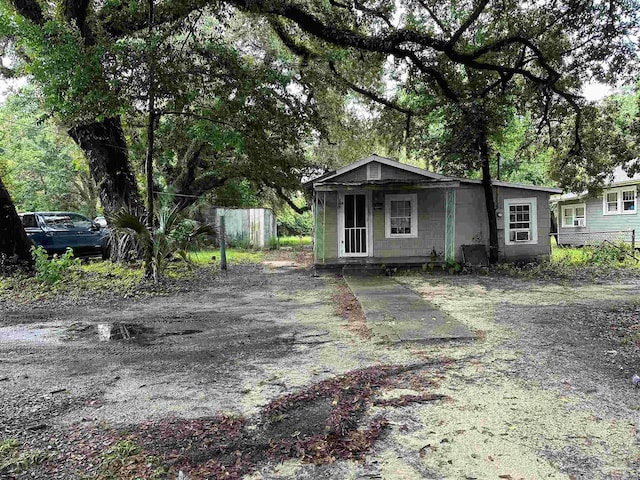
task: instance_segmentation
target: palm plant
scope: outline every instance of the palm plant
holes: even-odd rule
[[[203,237],[207,235],[215,235],[215,230],[209,225],[186,220],[181,214],[182,210],[176,206],[171,207],[163,206],[157,210],[153,231],[147,228],[143,219],[130,212],[123,210],[111,216],[110,221],[119,235],[130,235],[136,238],[142,251],[145,264],[145,278],[150,279],[157,283],[171,261],[177,258],[191,265],[189,254],[198,248]]]

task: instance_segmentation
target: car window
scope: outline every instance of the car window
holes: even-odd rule
[[[65,213],[63,214],[52,214],[44,215],[43,219],[45,223],[49,228],[58,230],[71,229],[89,229],[92,225],[92,221],[82,215],[71,213]]]
[[[52,229],[56,229],[61,230],[67,229],[71,227],[71,221],[69,217],[65,215],[46,215],[42,217],[46,226]]]
[[[77,214],[68,214],[70,221],[75,228],[84,228],[88,229],[92,226],[93,222],[87,218],[81,215]]]
[[[38,227],[38,226],[35,215],[31,214],[26,214],[21,216],[21,219],[24,227]]]

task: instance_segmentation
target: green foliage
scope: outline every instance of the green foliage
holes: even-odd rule
[[[87,162],[79,149],[64,131],[60,130],[53,122],[46,120],[45,110],[41,107],[38,93],[33,87],[25,87],[17,94],[9,97],[0,107],[0,173],[19,211],[68,210],[79,211],[93,217],[96,213],[97,193],[95,185],[89,174]]]
[[[270,236],[270,237],[267,244],[269,250],[275,250],[279,248],[279,244],[278,237],[276,236]]]
[[[299,236],[291,236],[279,237],[278,242],[281,247],[301,247],[307,245],[311,245],[312,240],[310,236],[305,236],[301,235]]]
[[[0,459],[7,457],[14,452],[19,448],[20,444],[16,439],[8,439],[0,442]]]
[[[251,241],[249,236],[241,233],[235,235],[227,236],[226,241],[226,246],[233,249],[238,249],[245,250],[252,249],[254,246]]]
[[[562,266],[585,266],[589,265],[613,267],[636,267],[640,268],[640,255],[633,250],[630,245],[624,242],[615,243],[605,242],[601,245],[591,245],[580,248],[572,248],[560,247],[554,248],[551,260],[552,263]]]
[[[493,271],[528,278],[541,278],[579,280],[586,280],[623,275],[637,276],[640,272],[640,254],[634,252],[628,244],[622,243],[615,244],[611,243],[605,243],[601,245],[586,246],[579,248],[558,247],[554,246],[551,258],[545,261],[520,264],[506,263],[496,265],[492,267]]]
[[[74,258],[72,249],[68,247],[65,253],[61,257],[56,254],[50,259],[46,251],[42,246],[36,247],[32,247],[32,253],[35,263],[36,278],[50,285],[53,285],[61,281],[65,276],[69,275],[73,267],[77,267],[80,263],[80,259]]]
[[[447,260],[445,264],[443,265],[443,269],[448,271],[449,274],[454,274],[458,273],[462,271],[462,266],[457,261],[453,260]]]
[[[38,450],[29,450],[24,452],[20,452],[20,443],[14,439],[8,439],[0,442],[0,476],[7,475],[11,478],[28,470],[33,466],[43,462],[50,457],[46,454]]]
[[[226,249],[226,257],[229,264],[247,263],[258,264],[262,262],[265,258],[265,252],[257,250],[235,249]],[[210,265],[212,262],[219,261],[220,257],[220,250],[199,250],[201,251],[194,252],[191,257],[192,261],[195,265]]]
[[[610,96],[598,103],[583,107],[581,137],[584,151],[572,152],[569,147],[554,139],[560,146],[554,150],[550,165],[551,174],[562,187],[578,192],[587,190],[593,194],[599,194],[611,174],[617,166],[623,166],[632,175],[640,170],[640,166],[637,161],[640,155],[640,144],[638,140],[640,132],[640,119],[638,106],[640,101],[640,91],[636,85],[636,89],[628,89],[622,94]],[[560,131],[557,137],[567,136],[568,132]]]
[[[169,472],[162,466],[159,458],[148,454],[133,440],[122,440],[111,447],[100,455],[100,462],[97,478],[99,480],[116,480],[122,478],[139,478],[138,471],[143,470],[145,474],[145,478],[154,479],[162,478]]]
[[[110,218],[110,222],[116,230],[116,236],[120,234],[132,235],[138,239],[140,245],[144,252],[145,266],[145,275],[157,283],[163,275],[170,262],[177,258],[190,265],[190,252],[197,249],[203,237],[215,234],[211,226],[198,224],[184,219],[178,207],[170,207],[165,205],[159,208],[157,212],[154,231],[150,232],[142,220],[134,214],[124,211],[117,212]]]
[[[278,233],[282,236],[305,236],[310,234],[313,228],[313,217],[312,213],[309,209],[302,214],[300,214],[294,211],[289,205],[285,205],[277,214],[278,226]],[[299,207],[303,207],[306,205],[306,201],[303,196],[299,196],[294,199],[294,203]]]

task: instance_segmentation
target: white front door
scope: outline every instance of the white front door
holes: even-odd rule
[[[339,232],[339,251],[341,257],[361,257],[370,256],[369,247],[370,241],[368,228],[369,222],[369,195],[366,193],[339,193],[339,200],[338,218]]]

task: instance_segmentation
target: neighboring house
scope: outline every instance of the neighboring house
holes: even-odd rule
[[[271,209],[261,208],[240,208],[210,207],[205,209],[201,212],[199,220],[213,226],[217,232],[220,232],[220,217],[225,216],[225,238],[230,246],[236,246],[262,248],[269,245],[271,240],[277,238],[277,232],[276,217]]]
[[[306,188],[312,191],[314,215],[314,249],[316,266],[326,266],[352,264],[422,264],[432,262],[463,261],[463,246],[467,252],[480,250],[485,259],[489,248],[489,232],[483,187],[480,180],[451,177],[438,174],[376,155],[371,156],[306,183]],[[550,256],[550,221],[549,198],[551,193],[561,193],[559,189],[494,181],[493,188],[498,226],[500,258],[506,260],[533,260]]]
[[[572,245],[581,246],[586,244],[599,243],[605,240],[613,242],[622,241],[629,243],[635,243],[635,232],[640,233],[640,217],[637,212],[639,207],[638,202],[638,190],[640,183],[640,175],[629,177],[621,167],[617,167],[601,194],[595,197],[585,193],[579,194],[571,193],[551,198],[557,209],[558,241],[559,245]]]

